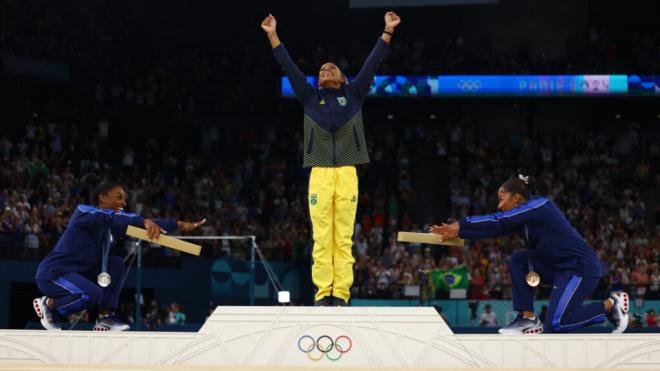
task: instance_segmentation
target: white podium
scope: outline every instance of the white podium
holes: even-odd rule
[[[198,333],[136,332],[118,332],[11,330],[0,330],[0,364],[83,365],[159,365],[352,367],[459,368],[604,368],[660,369],[660,334],[584,334],[512,336],[492,335],[454,335],[433,308],[390,307],[218,307]]]

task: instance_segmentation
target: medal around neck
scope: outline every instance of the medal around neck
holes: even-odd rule
[[[101,272],[97,277],[97,283],[102,287],[108,287],[111,283],[111,276],[106,272]]]
[[[538,273],[534,272],[530,272],[525,276],[526,282],[529,286],[534,287],[538,286],[540,283],[540,277]]]

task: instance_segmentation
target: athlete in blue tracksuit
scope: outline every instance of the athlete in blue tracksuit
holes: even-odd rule
[[[128,225],[147,228],[149,237],[156,238],[162,232],[180,229],[185,231],[194,229],[205,222],[191,223],[168,219],[146,219],[135,214],[122,212],[126,205],[124,188],[117,183],[103,182],[93,193],[99,207],[84,205],[78,205],[70,219],[67,227],[54,248],[39,265],[36,274],[36,283],[44,297],[34,299],[33,305],[44,327],[48,329],[60,329],[58,317],[63,318],[87,308],[98,305],[100,309],[100,316],[94,329],[99,331],[112,330],[125,330],[129,328],[111,314],[117,309],[124,270],[123,260],[116,256],[108,256],[107,271],[111,277],[110,285],[103,288],[97,284],[97,276],[101,271],[103,246],[113,240],[124,236]]]
[[[581,327],[602,322],[609,317],[615,328],[613,332],[622,333],[628,324],[628,295],[623,292],[615,292],[605,301],[582,305],[586,298],[594,292],[603,274],[600,260],[593,250],[570,224],[554,203],[546,197],[530,195],[530,178],[521,175],[506,182],[498,190],[499,206],[501,211],[493,214],[467,217],[455,223],[432,227],[431,231],[447,238],[484,239],[519,233],[526,239],[528,250],[514,252],[508,260],[512,286],[513,308],[521,314],[509,325],[499,330],[503,334],[540,333],[544,328],[533,312],[533,288],[527,284],[525,279],[531,268],[540,275],[541,283],[553,285],[545,321],[545,330],[555,332],[571,331]]]

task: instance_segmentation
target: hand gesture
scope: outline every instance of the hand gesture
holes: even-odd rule
[[[458,237],[459,233],[459,225],[457,222],[450,224],[435,225],[430,228],[430,232],[436,234],[440,235],[443,240],[445,240]]]
[[[399,16],[395,13],[390,11],[386,13],[384,17],[385,23],[385,29],[393,31],[401,22],[401,20]]]
[[[206,223],[206,219],[202,220],[194,223],[189,222],[179,221],[177,223],[177,228],[180,230],[185,232],[193,230]]]
[[[276,32],[276,28],[277,22],[275,17],[271,14],[270,14],[262,21],[261,26],[261,28],[267,33],[272,33]]]
[[[161,233],[166,234],[167,234],[167,232],[150,219],[144,219],[144,226],[147,230],[147,235],[149,239],[154,240],[158,239],[158,238]]]

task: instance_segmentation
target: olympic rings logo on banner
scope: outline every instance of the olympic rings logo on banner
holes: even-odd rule
[[[353,344],[351,338],[345,335],[340,335],[333,340],[329,335],[322,335],[316,339],[309,335],[302,335],[298,341],[298,347],[301,352],[306,354],[309,359],[313,361],[320,361],[324,356],[331,361],[337,361],[341,359],[343,355],[351,350]],[[314,355],[316,349],[320,355]]]
[[[480,80],[460,80],[458,84],[458,86],[461,90],[466,91],[476,91],[482,88],[482,84]]]

